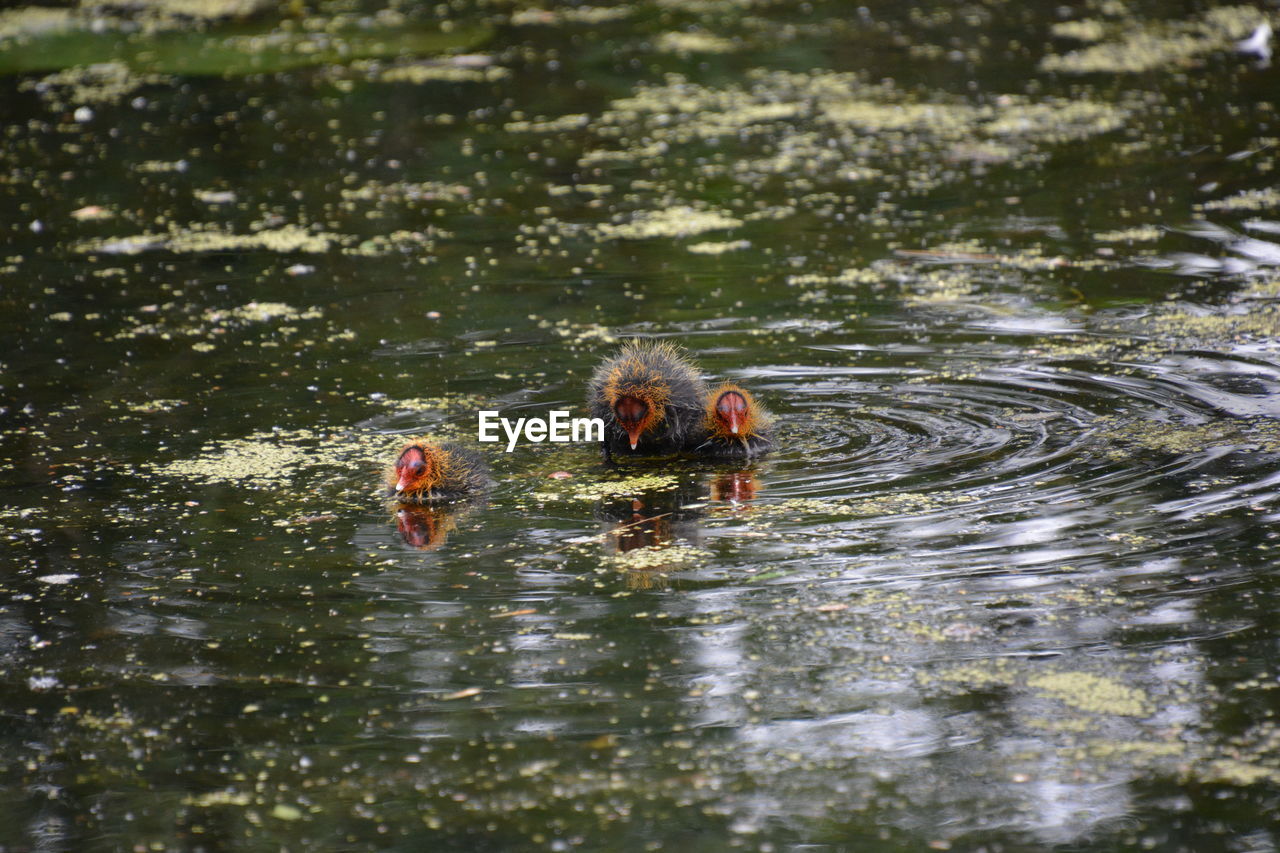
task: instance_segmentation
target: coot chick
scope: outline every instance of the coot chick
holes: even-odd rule
[[[419,438],[404,446],[393,468],[388,472],[387,482],[393,498],[401,503],[418,504],[454,500],[471,497],[487,489],[491,484],[484,461],[478,453],[449,442],[436,443],[426,438]]]
[[[697,370],[678,347],[665,342],[633,341],[624,345],[618,353],[605,361],[595,371],[588,386],[588,403],[591,416],[600,418],[606,423],[602,453],[607,462],[615,453],[625,456],[672,454],[681,451],[701,429],[706,387]]]
[[[773,449],[772,415],[744,389],[734,384],[724,383],[707,397],[702,426],[703,434],[700,441],[690,448],[700,457],[713,459],[748,459],[762,456]]]

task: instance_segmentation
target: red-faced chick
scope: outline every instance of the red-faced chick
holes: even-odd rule
[[[486,490],[491,484],[484,461],[476,452],[448,442],[436,443],[425,437],[413,441],[403,447],[393,468],[388,472],[387,481],[391,496],[398,502],[408,504],[421,504],[462,499],[473,497]]]
[[[703,458],[718,459],[747,459],[764,455],[773,449],[772,415],[744,389],[732,383],[725,383],[713,391],[706,399],[702,427],[702,440],[690,449]]]
[[[683,449],[700,428],[706,387],[697,370],[678,347],[665,342],[631,341],[596,369],[588,385],[588,403],[591,416],[600,418],[606,423],[602,453],[607,461],[615,454],[623,456],[675,454]]]

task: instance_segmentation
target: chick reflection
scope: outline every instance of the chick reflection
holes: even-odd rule
[[[735,504],[745,504],[752,501],[761,487],[756,479],[754,470],[749,469],[718,474],[711,480],[710,496],[713,501],[724,502]]]
[[[470,506],[457,504],[449,505],[415,505],[401,504],[396,507],[395,516],[397,529],[406,544],[419,550],[427,551],[434,550],[444,545],[449,535],[457,526],[459,520],[469,512]]]
[[[700,542],[701,530],[698,522],[703,504],[697,502],[697,492],[693,486],[669,490],[644,492],[634,497],[602,502],[596,509],[596,517],[606,523],[605,550],[625,574],[628,587],[634,589],[660,588],[666,584],[668,573],[688,566],[689,550]]]

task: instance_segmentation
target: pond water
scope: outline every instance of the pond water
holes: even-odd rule
[[[0,11],[4,255],[0,269],[0,441],[5,558],[0,574],[0,850],[1277,850],[1280,791],[1277,534],[1280,500],[1280,268],[1278,69],[1233,47],[1265,20],[1266,7],[1156,2],[859,4],[689,0],[613,5],[214,1]],[[484,445],[496,487],[472,504],[398,510],[385,498],[384,471],[410,434],[476,443],[476,411],[582,413],[593,367],[633,335],[682,343],[707,376],[748,386],[776,414],[778,451],[747,466],[662,458],[606,468],[590,444]]]

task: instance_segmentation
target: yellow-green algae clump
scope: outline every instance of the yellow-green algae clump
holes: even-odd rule
[[[678,206],[670,208],[636,212],[630,221],[618,224],[603,223],[595,227],[595,231],[603,239],[637,240],[658,237],[687,237],[715,230],[732,229],[742,225],[742,220],[718,210],[698,210],[689,206]]]
[[[168,232],[161,234],[148,233],[88,241],[75,246],[74,250],[83,254],[137,254],[145,251],[161,249],[181,254],[249,250],[256,249],[282,253],[323,253],[342,238],[337,235],[324,232],[314,232],[296,225],[288,225],[275,229],[267,229],[247,234],[236,234],[217,224],[194,223],[186,226],[170,224]]]
[[[1248,190],[1226,198],[1208,201],[1196,206],[1200,211],[1251,211],[1271,208],[1280,206],[1280,189],[1270,187],[1263,189]]]
[[[1083,672],[1061,672],[1029,678],[1027,682],[1028,686],[1046,693],[1072,707],[1091,713],[1130,716],[1141,716],[1149,713],[1151,703],[1144,692],[1111,679]]]
[[[1139,447],[1155,452],[1182,455],[1210,452],[1216,449],[1245,450],[1272,453],[1280,452],[1280,422],[1269,418],[1221,419],[1202,424],[1183,425],[1133,417],[1106,416],[1096,419],[1093,440],[1121,446],[1107,450],[1108,456],[1119,462],[1130,458],[1130,447]]]
[[[1211,9],[1198,19],[1150,24],[1134,19],[1124,19],[1115,25],[1116,39],[1065,54],[1047,56],[1041,63],[1041,70],[1077,73],[1138,73],[1163,68],[1185,66],[1202,55],[1218,50],[1231,49],[1233,42],[1247,35],[1264,20],[1264,13],[1251,5]],[[1100,36],[1093,24],[1077,26],[1076,33],[1087,30],[1091,35]]]
[[[298,329],[288,324],[319,319],[324,313],[317,307],[299,309],[285,303],[271,302],[251,302],[238,307],[223,309],[205,309],[198,316],[176,321],[168,320],[144,321],[135,317],[130,318],[133,325],[111,336],[112,341],[154,336],[163,340],[188,337],[202,338],[212,341],[231,331],[260,324],[272,324],[271,333],[287,337],[296,333]]]
[[[621,570],[628,571],[666,570],[690,566],[704,561],[713,556],[711,551],[695,547],[677,544],[673,545],[639,548],[605,558],[608,564]]]
[[[568,484],[567,488],[559,491],[541,490],[530,495],[535,500],[546,502],[559,500],[590,501],[613,498],[635,496],[645,492],[675,488],[679,482],[678,476],[673,474],[644,474],[617,480],[600,480],[593,483],[581,483],[562,481]]]
[[[149,470],[158,475],[205,484],[233,485],[251,489],[286,489],[304,474],[318,472],[333,477],[338,470],[347,475],[372,468],[371,460],[387,459],[404,441],[403,437],[371,433],[329,434],[308,430],[259,431],[243,438],[211,442],[201,454],[148,465]]]

